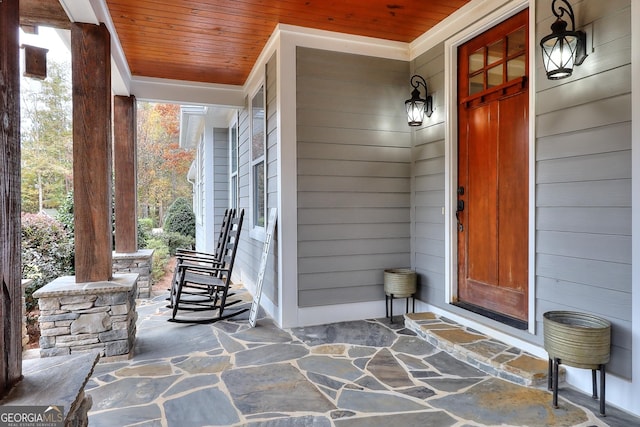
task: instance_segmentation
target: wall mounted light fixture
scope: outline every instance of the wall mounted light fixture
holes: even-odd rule
[[[408,126],[420,126],[424,120],[424,116],[431,117],[433,110],[433,103],[432,96],[428,95],[428,92],[426,82],[423,77],[417,75],[412,76],[410,81],[411,85],[414,89],[411,93],[411,98],[405,101],[405,105],[408,118]],[[420,94],[419,87],[421,84],[424,88],[425,92],[425,98],[420,98]]]
[[[552,34],[548,35],[541,40],[540,45],[542,49],[543,62],[547,75],[548,79],[554,80],[569,77],[573,71],[574,65],[580,65],[587,56],[586,49],[586,33],[583,31],[575,31],[575,25],[574,14],[571,5],[565,0],[553,0],[552,5],[552,12],[556,16],[556,20],[551,26]],[[568,23],[562,19],[566,12],[571,22],[571,30],[567,32],[567,27]]]

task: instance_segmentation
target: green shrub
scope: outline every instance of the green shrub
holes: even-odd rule
[[[22,252],[22,278],[31,279],[32,283],[27,287],[25,294],[27,301],[27,308],[33,308],[36,303],[31,294],[46,284],[61,276],[73,274],[73,261],[74,247],[72,238],[61,222],[46,215],[40,214],[30,214],[24,213],[22,217],[22,240],[21,244]]]
[[[178,248],[192,248],[195,243],[195,239],[192,237],[183,235],[183,234],[175,232],[163,232],[155,236],[163,241],[167,247],[169,252],[170,256],[174,256]]]
[[[138,243],[138,248],[146,248],[149,240],[151,237],[153,226],[153,220],[150,218],[139,218],[137,223]]]
[[[195,232],[196,228],[195,223],[195,215],[192,209],[191,204],[186,198],[177,198],[169,208],[163,225],[164,232],[172,233],[171,232],[179,233],[185,236],[189,236],[195,239]]]
[[[155,249],[153,254],[152,265],[152,270],[151,274],[152,276],[153,282],[156,282],[163,277],[169,258],[169,250],[165,242],[161,238],[153,237],[147,241],[147,249]]]
[[[56,219],[61,222],[67,231],[68,231],[72,237],[74,233],[74,204],[73,193],[69,191],[57,210]]]

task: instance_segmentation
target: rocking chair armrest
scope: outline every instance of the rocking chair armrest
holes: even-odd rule
[[[195,257],[210,258],[214,259],[216,255],[211,253],[192,251],[176,251],[175,255],[177,258],[184,257]]]
[[[191,255],[176,255],[177,263],[179,266],[183,261],[200,262],[201,262],[214,265],[222,265],[222,262],[217,260],[212,257],[206,257]]]
[[[228,268],[212,267],[205,266],[185,265],[184,265],[178,265],[177,267],[181,270],[189,270],[199,272],[209,273],[226,272],[230,273],[232,269]]]

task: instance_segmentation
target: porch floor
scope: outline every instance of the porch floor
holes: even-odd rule
[[[295,426],[357,426],[370,427],[394,425],[473,426],[501,425],[608,426],[640,425],[640,420],[608,405],[606,418],[598,417],[598,402],[566,386],[559,391],[560,407],[555,410],[551,404],[551,393],[544,388],[525,387],[490,375],[453,357],[404,326],[402,318],[365,320],[283,330],[276,327],[269,318],[261,317],[254,329],[248,325],[248,313],[209,325],[170,323],[164,294],[149,300],[140,300],[136,346],[133,358],[127,361],[98,364],[85,390],[94,400],[88,419],[91,426],[202,426],[206,425],[286,427]],[[238,288],[246,303],[250,304],[249,294]]]

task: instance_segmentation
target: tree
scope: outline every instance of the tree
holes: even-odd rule
[[[165,208],[179,197],[191,197],[192,188],[190,183],[185,179],[194,156],[193,152],[179,148],[179,120],[180,106],[173,104],[155,104],[140,102],[138,108],[138,207],[142,217],[148,217],[153,218],[154,224],[161,225]]]
[[[47,69],[48,77],[42,81],[24,78],[22,83],[21,124],[22,174],[22,202],[23,212],[38,212],[45,208],[57,208],[72,188],[72,112],[69,65],[49,61]]]

